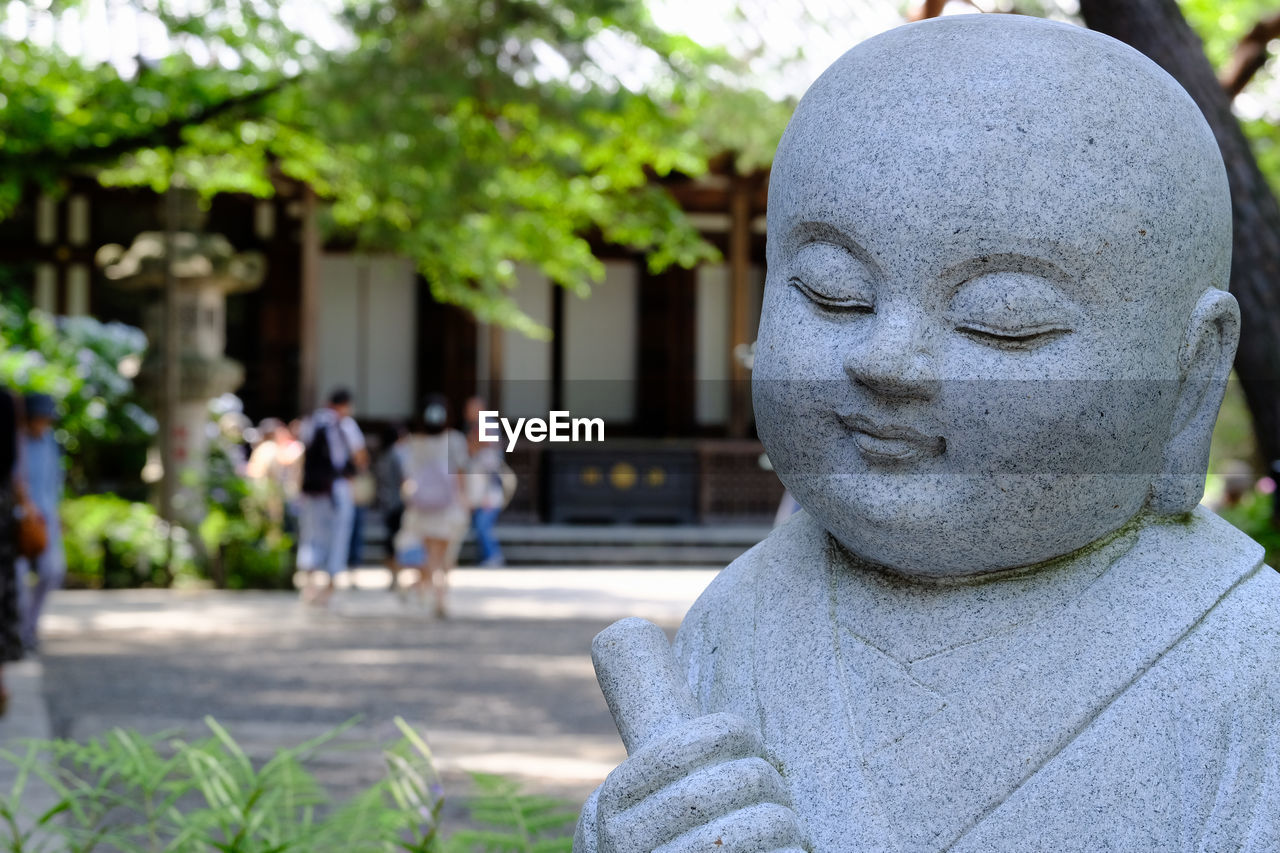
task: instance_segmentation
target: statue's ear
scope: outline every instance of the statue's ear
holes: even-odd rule
[[[1180,514],[1192,511],[1202,496],[1212,433],[1223,397],[1239,339],[1240,321],[1238,305],[1234,297],[1226,291],[1211,289],[1202,294],[1193,311],[1179,355],[1179,381],[1177,402],[1162,462],[1162,468],[1152,485],[1148,507],[1161,514]]]

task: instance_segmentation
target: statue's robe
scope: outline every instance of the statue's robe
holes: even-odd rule
[[[1202,508],[1187,519],[1139,523],[1098,545],[1039,570],[969,584],[908,582],[859,565],[803,512],[721,573],[688,613],[676,640],[676,653],[705,712],[729,711],[759,724],[769,759],[782,773],[815,853],[962,851],[1159,851],[1280,851],[1280,575],[1262,563],[1262,547]],[[594,796],[585,809],[576,850],[594,850]]]

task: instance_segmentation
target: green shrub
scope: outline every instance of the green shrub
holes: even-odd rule
[[[293,573],[292,544],[290,538],[254,511],[233,514],[218,506],[211,507],[197,530],[204,548],[203,559],[198,555],[188,531],[180,526],[170,527],[151,505],[111,495],[88,495],[64,500],[60,508],[69,577],[74,585],[113,589],[171,585],[176,580],[188,581],[207,576],[228,589],[291,589]]]
[[[227,437],[221,436],[211,444],[204,487],[206,498],[206,515],[197,530],[209,560],[209,575],[219,587],[231,589],[291,589],[293,584],[293,541],[269,515],[266,483],[255,483],[237,473]]]
[[[119,323],[103,323],[90,317],[54,317],[30,306],[19,290],[8,290],[0,301],[0,384],[21,393],[40,392],[52,395],[59,403],[58,439],[67,451],[71,488],[78,491],[107,486],[141,497],[143,488],[139,477],[147,446],[157,429],[156,420],[139,405],[131,377],[137,370],[147,342],[141,330]]]
[[[242,514],[233,515],[219,507],[212,507],[199,527],[199,533],[211,563],[209,574],[220,587],[231,589],[290,589],[293,585],[293,564],[292,539],[263,518]]]
[[[128,588],[142,586],[168,586],[175,577],[191,578],[196,575],[195,553],[186,530],[180,527],[170,528],[150,504],[135,502],[113,495],[88,495],[64,500],[60,507],[69,576],[78,585],[107,588]]]
[[[1272,511],[1274,494],[1268,494],[1255,490],[1250,490],[1237,506],[1217,510],[1219,515],[1265,547],[1265,562],[1272,567],[1280,567],[1280,531],[1272,524]]]
[[[294,748],[281,750],[263,764],[255,765],[227,732],[212,719],[205,720],[213,736],[195,744],[163,736],[147,737],[120,729],[83,743],[67,740],[31,742],[14,751],[0,750],[0,757],[18,766],[15,787],[0,799],[0,837],[7,829],[9,853],[49,848],[81,853],[96,849],[136,853],[386,853],[471,853],[482,850],[521,853],[568,853],[574,814],[558,801],[521,794],[512,783],[490,776],[476,777],[477,795],[470,803],[470,821],[478,826],[445,838],[439,833],[443,791],[426,742],[401,719],[395,720],[403,739],[383,753],[385,777],[345,802],[334,802],[307,767],[307,762],[346,727]],[[51,788],[53,803],[35,815],[24,807],[24,797],[38,779]]]

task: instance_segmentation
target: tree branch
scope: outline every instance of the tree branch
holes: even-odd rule
[[[1197,103],[1211,127],[1223,157],[1231,193],[1233,224],[1230,289],[1240,303],[1241,337],[1234,365],[1251,412],[1260,455],[1268,466],[1280,461],[1280,351],[1274,344],[1280,337],[1280,295],[1275,284],[1280,280],[1280,205],[1259,167],[1241,127],[1232,112],[1230,100],[1205,55],[1201,41],[1184,18],[1176,0],[1080,0],[1081,11],[1089,27],[1135,46],[1171,74]],[[1280,500],[1274,506],[1280,514]]]
[[[117,138],[105,145],[76,147],[64,151],[48,150],[15,154],[0,154],[0,169],[11,163],[19,164],[26,170],[46,168],[55,170],[106,162],[138,149],[159,146],[175,146],[180,144],[182,129],[207,123],[238,108],[254,104],[280,91],[299,78],[291,76],[265,87],[237,95],[196,110],[185,116],[175,118],[139,133]]]
[[[1280,37],[1280,12],[1258,21],[1248,33],[1241,39],[1229,61],[1219,74],[1219,80],[1228,97],[1233,99],[1238,95],[1258,71],[1263,68],[1268,58],[1267,44],[1273,39]]]
[[[921,5],[908,14],[907,20],[912,22],[934,18],[941,16],[946,5],[949,0],[924,0]],[[985,11],[972,0],[961,0],[980,13]]]

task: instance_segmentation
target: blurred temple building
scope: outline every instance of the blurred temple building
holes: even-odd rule
[[[521,442],[507,458],[522,480],[505,522],[704,524],[766,523],[772,519],[782,493],[755,437],[749,387],[749,349],[756,336],[763,286],[767,173],[739,174],[728,154],[702,179],[663,181],[708,241],[720,248],[723,262],[651,274],[644,256],[606,243],[593,246],[607,273],[586,299],[570,294],[533,270],[521,269],[515,297],[523,311],[554,332],[549,342],[477,323],[468,313],[433,300],[428,284],[406,258],[356,252],[351,245],[321,240],[316,201],[306,187],[278,178],[272,200],[232,194],[217,195],[200,229],[227,237],[235,251],[260,253],[266,265],[261,287],[226,297],[226,356],[245,367],[239,394],[251,419],[308,413],[336,385],[354,390],[357,416],[367,429],[413,418],[430,392],[445,392],[457,416],[465,399],[478,393],[506,418],[543,417],[555,409],[606,421],[605,445]],[[130,245],[139,233],[164,230],[163,199],[145,190],[105,189],[86,175],[60,197],[32,196],[0,228],[0,266],[16,267],[37,306],[58,314],[87,314],[142,326],[147,297],[112,285],[94,261],[100,246]],[[755,84],[775,98],[797,97],[826,65],[859,40],[902,22],[903,7],[883,0],[712,0],[692,6],[681,0],[654,0],[649,4],[657,25],[746,58]],[[970,5],[957,1],[928,4],[953,12],[972,12]]]
[[[652,274],[643,256],[606,244],[594,247],[607,272],[588,298],[578,298],[531,270],[521,270],[515,295],[522,309],[555,333],[548,342],[477,322],[467,312],[433,301],[429,286],[406,258],[358,253],[341,244],[322,243],[315,223],[317,204],[303,185],[281,185],[270,201],[226,193],[215,198],[201,228],[225,236],[237,251],[260,253],[266,264],[261,287],[226,297],[226,355],[244,365],[244,383],[237,391],[250,418],[293,417],[311,410],[333,386],[353,389],[358,417],[366,427],[412,419],[428,392],[443,391],[459,414],[466,398],[479,393],[506,418],[545,417],[553,409],[605,420],[606,444],[522,443],[507,457],[523,482],[507,517],[511,521],[666,523],[761,522],[772,517],[782,490],[773,474],[760,466],[761,446],[754,438],[746,350],[755,338],[764,279],[764,220],[767,174],[734,175],[726,157],[725,166],[696,181],[674,179],[668,186],[707,239],[721,250],[724,262]],[[147,305],[160,297],[114,286],[94,259],[102,245],[130,245],[140,232],[164,231],[164,199],[146,190],[108,189],[86,177],[62,197],[34,196],[0,226],[0,261],[29,283],[32,304],[56,314],[86,314],[142,326]]]

